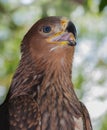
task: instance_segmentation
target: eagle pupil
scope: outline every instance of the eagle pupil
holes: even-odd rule
[[[45,33],[49,33],[51,31],[51,27],[49,26],[44,26],[43,29],[44,34]]]

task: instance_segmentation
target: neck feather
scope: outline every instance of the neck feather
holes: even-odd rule
[[[66,130],[71,130],[71,129],[74,125],[74,117],[80,118],[78,117],[81,116],[81,111],[80,104],[77,97],[76,97],[71,80],[71,59],[68,63],[65,59],[62,58],[61,60],[53,59],[55,60],[53,63],[51,58],[47,59],[45,58],[40,60],[40,58],[36,59],[36,63],[32,62],[32,58],[28,56],[24,57],[22,56],[19,66],[13,78],[10,91],[10,98],[12,98],[15,96],[17,96],[25,94],[31,95],[35,100],[38,104],[41,112],[41,124],[43,128],[43,130],[45,126],[50,128],[48,129],[53,129],[52,127],[54,123],[54,129],[58,130],[58,128],[63,128]],[[49,122],[49,126],[48,125]]]
[[[35,97],[35,99],[39,101],[49,90],[51,90],[55,89],[60,95],[65,96],[70,100],[73,98],[77,99],[74,92],[73,87],[71,80],[71,70],[72,62],[71,58],[70,61],[67,57],[63,56],[62,58],[57,57],[57,59],[52,59],[52,55],[45,57],[45,59],[42,55],[42,58],[36,58],[35,62],[34,63],[30,54],[31,53],[26,53],[26,55],[22,55],[22,57],[18,68],[13,78],[12,85],[11,83],[10,95],[13,97],[17,95],[28,94],[29,94],[34,97]],[[55,55],[54,57],[56,57]],[[52,61],[54,60],[54,62]]]

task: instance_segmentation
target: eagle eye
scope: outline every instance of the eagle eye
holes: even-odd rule
[[[45,33],[49,33],[51,31],[51,27],[49,26],[43,26],[43,32]]]

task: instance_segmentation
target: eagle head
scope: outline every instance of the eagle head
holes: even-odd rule
[[[24,38],[23,40],[22,47],[22,52],[25,56],[29,51],[29,53],[33,59],[33,61],[37,62],[37,59],[44,61],[44,59],[48,61],[52,60],[57,61],[63,61],[63,59],[67,59],[72,62],[74,51],[74,50],[76,43],[76,29],[74,24],[66,18],[65,17],[61,17],[51,16],[52,17],[48,17],[41,19],[35,23],[27,33]]]

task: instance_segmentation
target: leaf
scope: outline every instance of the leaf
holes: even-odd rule
[[[107,5],[107,0],[101,0],[99,6],[99,12],[103,11],[103,10]]]

